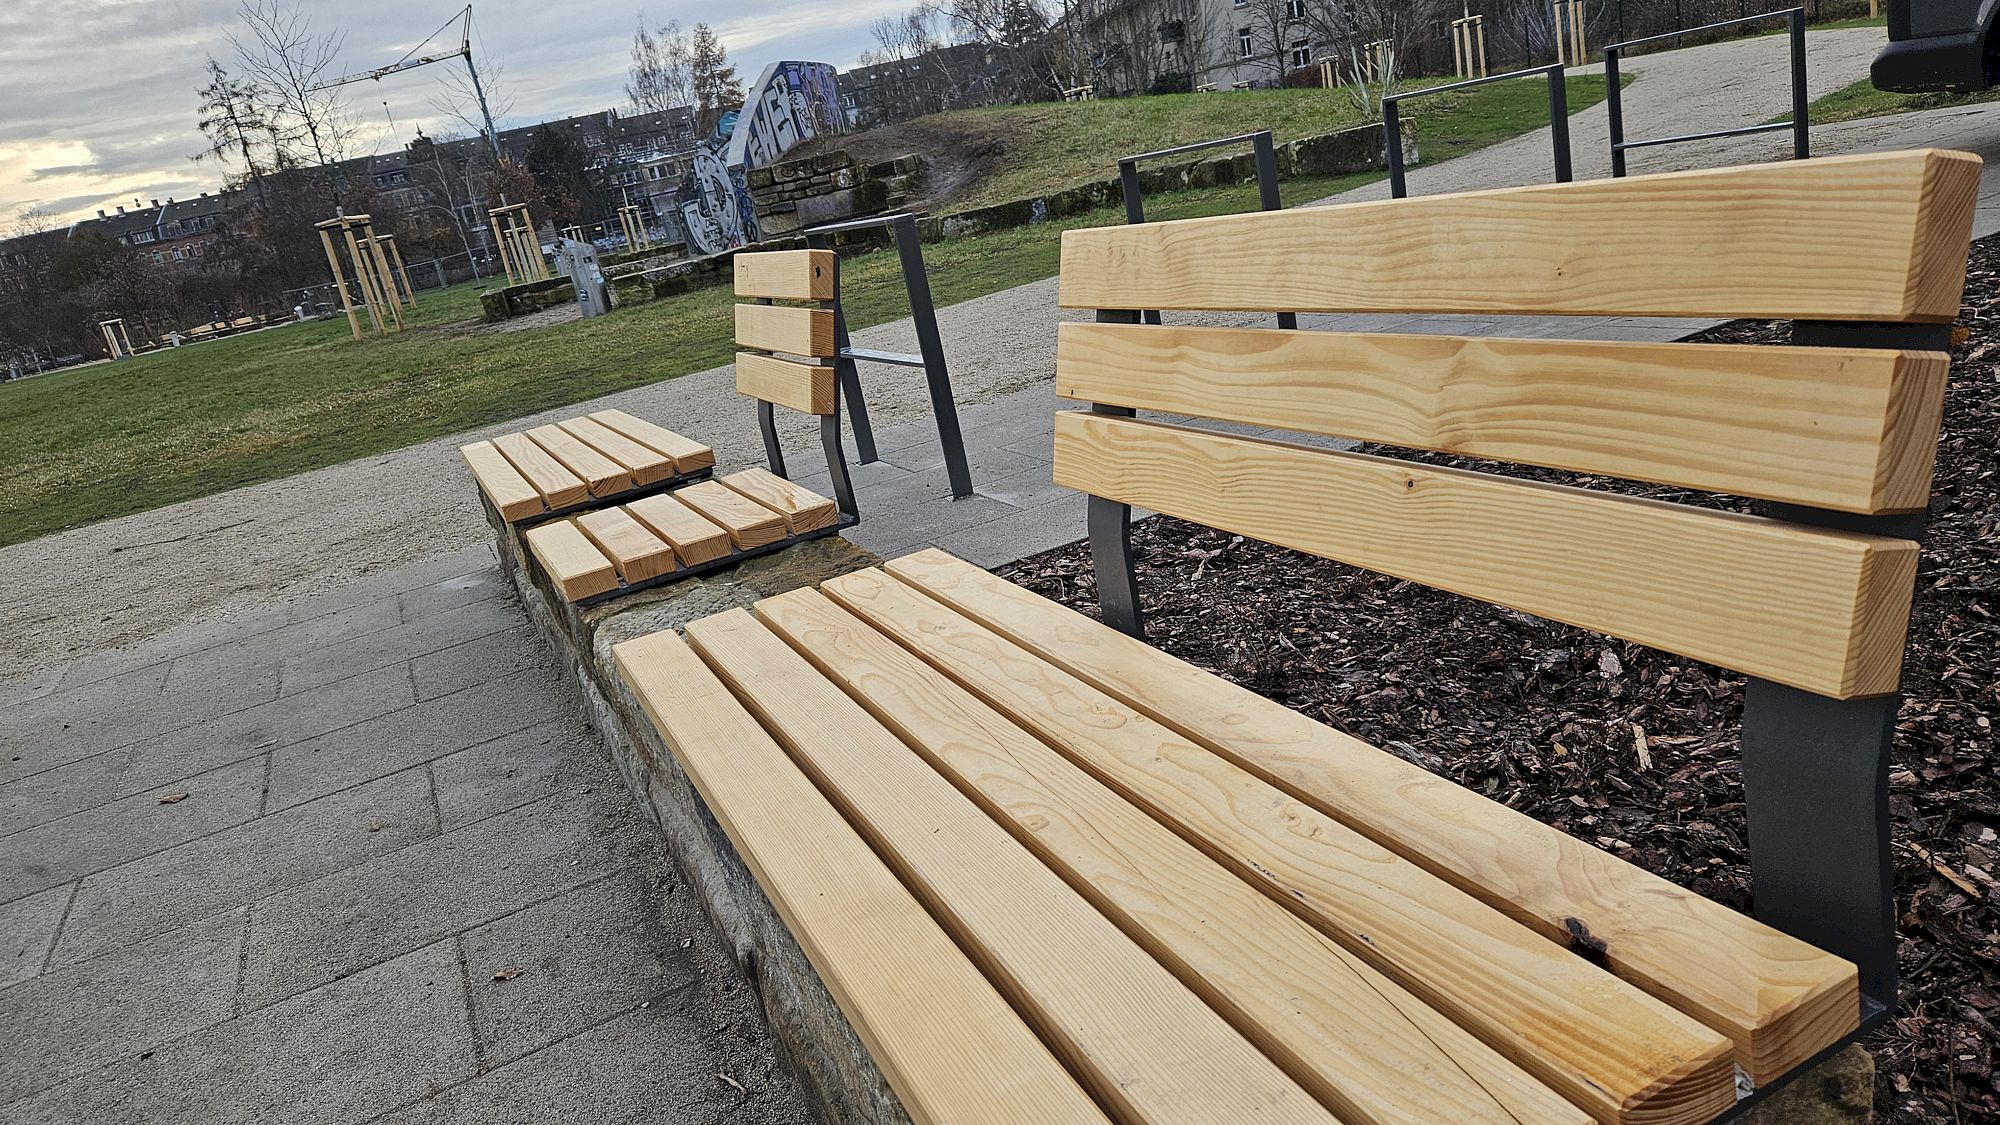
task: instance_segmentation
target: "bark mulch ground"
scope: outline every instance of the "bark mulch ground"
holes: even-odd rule
[[[1745,911],[1752,908],[1737,746],[1744,680],[1734,673],[1482,603],[1168,518],[1140,522],[1133,535],[1152,644],[1395,753],[1707,896]],[[1877,1118],[1895,1122],[2000,1121],[2000,1082],[1993,1072],[2000,1012],[2000,800],[1992,724],[2000,706],[2000,362],[2000,237],[1975,244],[1961,323],[1970,337],[1955,350],[1892,767],[1903,999],[1897,1018],[1868,1041],[1878,1063]],[[1086,613],[1097,613],[1087,550],[1079,543],[1001,568],[1005,576]],[[1371,447],[1372,452],[1662,498],[1718,503],[1671,489]],[[1789,327],[1738,321],[1700,339],[1785,344]]]

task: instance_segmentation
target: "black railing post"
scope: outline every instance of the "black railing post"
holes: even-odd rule
[[[1573,177],[1566,89],[1566,77],[1562,67],[1558,66],[1551,69],[1549,76],[1549,106],[1555,182],[1571,182]]]
[[[875,463],[879,458],[858,375],[858,366],[846,354],[850,341],[844,311],[839,255],[835,251],[834,266],[834,299],[831,304],[834,317],[835,354],[833,359],[836,382],[842,396],[847,398],[856,445],[857,461],[862,464]],[[807,246],[816,249],[833,249],[829,234],[807,235]]]
[[[1400,121],[1398,104],[1394,97],[1382,99],[1382,115],[1390,188],[1392,198],[1403,198],[1407,196],[1407,185],[1400,140]]]
[[[1801,6],[1716,22],[1683,31],[1695,33],[1769,20],[1781,16],[1787,18],[1792,92],[1792,112],[1789,120],[1681,135],[1627,140],[1624,134],[1618,70],[1619,58],[1624,50],[1677,38],[1681,32],[1671,32],[1604,45],[1613,177],[1626,175],[1626,152],[1633,148],[1650,147],[1787,130],[1793,133],[1795,159],[1810,158],[1809,121],[1809,99],[1805,50],[1806,8]]]
[[[940,442],[954,499],[963,499],[973,494],[973,486],[924,262],[915,217],[906,214],[895,220],[892,229],[898,252]]]
[[[1607,47],[1604,52],[1605,66],[1606,98],[1611,151],[1612,176],[1616,178],[1626,176],[1626,163],[1624,151],[1624,130],[1622,118],[1622,85],[1619,67],[1620,51],[1615,47]]]
[[[1128,224],[1139,224],[1145,222],[1142,191],[1140,186],[1136,164],[1137,157],[1129,157],[1119,162],[1119,178]]]
[[[1795,159],[1810,159],[1809,116],[1809,102],[1805,45],[1806,11],[1801,6],[1790,13],[1790,30],[1793,126]]]
[[[1261,209],[1267,212],[1281,210],[1283,206],[1279,182],[1274,140],[1271,132],[1267,130],[1254,135],[1253,143]],[[1278,312],[1277,317],[1278,328],[1297,329],[1297,315],[1293,312]]]

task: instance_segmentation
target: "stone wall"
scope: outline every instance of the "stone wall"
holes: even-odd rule
[[[754,200],[759,228],[766,236],[781,235],[849,218],[883,213],[900,207],[913,193],[921,173],[921,159],[914,154],[871,165],[858,164],[846,151],[834,151],[747,171],[746,180]]]

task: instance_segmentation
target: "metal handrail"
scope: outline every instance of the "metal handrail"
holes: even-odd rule
[[[1627,175],[1625,152],[1630,149],[1764,133],[1790,129],[1794,137],[1794,159],[1810,159],[1809,106],[1805,52],[1806,11],[1803,5],[1610,44],[1603,47],[1613,178]],[[1629,141],[1624,136],[1619,60],[1627,49],[1682,36],[1768,20],[1779,16],[1787,17],[1791,59],[1792,115],[1789,120],[1735,128]]]
[[[1259,189],[1260,211],[1275,211],[1283,208],[1279,185],[1273,133],[1267,129],[1221,138],[1196,142],[1124,157],[1119,160],[1119,181],[1128,225],[1146,223],[1142,190],[1136,165],[1141,161],[1245,143],[1252,145]],[[1280,312],[1276,315],[1279,328],[1297,328],[1296,313]],[[1143,323],[1160,324],[1161,320],[1158,310],[1147,310],[1142,318]]]
[[[1569,182],[1573,178],[1564,66],[1558,63],[1545,66],[1532,67],[1505,73],[1387,95],[1381,101],[1392,198],[1404,198],[1408,194],[1400,137],[1400,101],[1542,74],[1547,81],[1555,182]]]

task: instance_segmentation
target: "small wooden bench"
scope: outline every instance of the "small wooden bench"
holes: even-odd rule
[[[716,458],[710,447],[621,410],[610,409],[460,447],[486,501],[507,523],[525,524],[611,503],[622,503],[711,477]]]
[[[1979,165],[1963,153],[1913,152],[1066,232],[1060,301],[1099,320],[1061,326],[1056,388],[1091,408],[1057,415],[1054,477],[1087,494],[1101,623],[933,550],[616,646],[620,671],[916,1121],[1703,1122],[1739,1113],[1888,1017],[1897,990],[1885,780],[1897,685]],[[1129,541],[1133,504],[1721,665],[1748,675],[1742,770],[1759,919],[1743,915],[1144,644]],[[1421,337],[1139,323],[1149,309],[1774,317],[1794,320],[1794,347]],[[1503,460],[1757,499],[1763,514],[1745,515],[1135,418],[1137,409]]]

